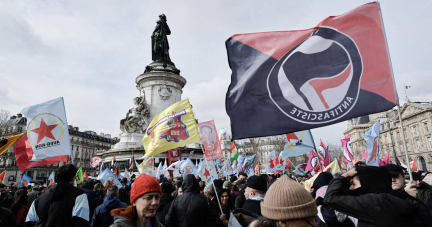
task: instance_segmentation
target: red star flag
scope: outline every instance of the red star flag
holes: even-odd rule
[[[6,171],[3,171],[0,175],[0,183],[2,183],[5,175]]]
[[[66,155],[72,155],[68,126],[63,98],[61,97],[56,99],[48,101],[44,103],[28,107],[22,110],[21,113],[24,114],[27,119],[27,134],[28,140],[33,151],[32,159],[29,161],[37,161],[48,158]]]
[[[202,180],[206,182],[206,185],[209,185],[213,183],[213,180],[218,179],[217,171],[213,161],[202,161],[199,166],[196,173]]]

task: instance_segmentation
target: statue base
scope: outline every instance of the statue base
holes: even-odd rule
[[[144,134],[136,133],[121,133],[120,136],[120,142],[116,143],[112,149],[112,151],[121,151],[130,150],[143,149],[142,138],[143,140]]]

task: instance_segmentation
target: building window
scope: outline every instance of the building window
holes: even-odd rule
[[[397,132],[398,139],[401,139],[400,134],[401,133]]]
[[[400,153],[402,153],[404,151],[403,146],[401,143],[400,148]]]
[[[428,125],[427,123],[424,123],[425,131],[428,132],[429,132]]]
[[[404,132],[404,136],[407,137],[407,133],[405,129]]]
[[[79,146],[76,146],[76,151],[79,151]]]
[[[410,151],[411,151],[409,143],[406,143],[407,147],[407,150]]]
[[[429,143],[430,147],[431,149],[432,147],[432,142],[431,137],[428,137],[427,139]]]
[[[18,132],[22,132],[22,127],[18,127]]]
[[[74,145],[71,145],[72,150],[73,152]]]
[[[414,135],[417,135],[417,130],[416,126],[413,127]]]
[[[420,140],[415,141],[417,142],[418,151],[421,151],[421,147]]]

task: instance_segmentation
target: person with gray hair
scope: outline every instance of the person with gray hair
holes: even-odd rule
[[[116,185],[112,185],[107,188],[106,196],[103,203],[96,208],[91,222],[91,227],[109,227],[112,223],[113,225],[114,220],[110,213],[112,209],[121,208],[126,208],[127,204],[120,201],[120,200],[117,195],[118,193],[118,188]]]

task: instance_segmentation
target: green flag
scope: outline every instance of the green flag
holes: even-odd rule
[[[78,184],[82,182],[83,180],[83,176],[82,167],[80,167],[77,172],[76,175],[76,184]]]

